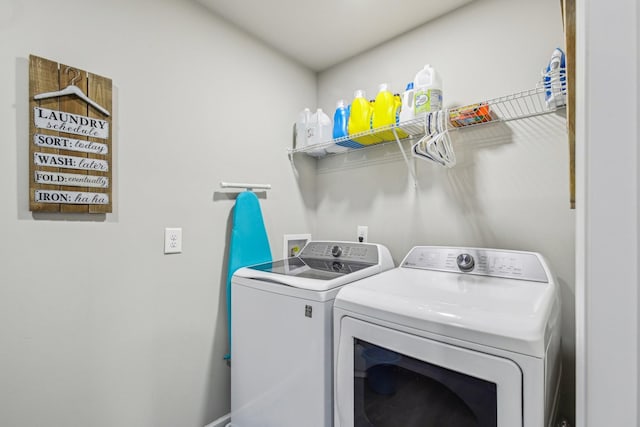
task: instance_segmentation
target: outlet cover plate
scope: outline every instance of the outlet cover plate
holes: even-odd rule
[[[165,228],[164,249],[164,254],[181,253],[182,251],[182,228]]]
[[[366,243],[368,240],[368,226],[363,226],[359,225],[358,227],[357,225],[357,241],[359,242]]]

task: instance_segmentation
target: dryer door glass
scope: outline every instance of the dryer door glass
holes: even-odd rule
[[[345,316],[334,323],[337,340],[335,370],[334,414],[336,427],[522,427],[522,373],[518,365],[511,360],[383,326]]]
[[[393,427],[397,426],[412,427],[497,427],[497,401],[496,384],[407,356],[355,338],[354,343],[354,427]]]

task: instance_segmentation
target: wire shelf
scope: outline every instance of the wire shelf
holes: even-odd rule
[[[448,115],[446,131],[451,131],[473,127],[495,122],[503,122],[551,113],[566,106],[566,82],[564,78],[564,69],[551,75],[543,75],[543,82],[539,83],[536,88],[477,103],[438,112],[427,113],[417,118],[396,124],[387,126],[308,146],[289,149],[290,154],[299,153],[305,153],[317,157],[357,149],[361,149],[371,146],[402,140],[420,138],[431,131],[428,127],[431,117],[437,113]]]

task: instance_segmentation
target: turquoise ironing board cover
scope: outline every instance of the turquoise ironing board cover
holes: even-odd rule
[[[240,268],[251,265],[272,261],[271,251],[258,198],[252,191],[244,191],[238,195],[233,213],[233,222],[230,239],[228,264],[227,285],[227,304],[229,349],[231,353],[231,302],[232,294],[231,282],[233,274]],[[224,359],[230,359],[230,352]]]

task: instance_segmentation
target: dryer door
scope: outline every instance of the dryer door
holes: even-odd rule
[[[336,427],[389,427],[393,426],[414,427],[522,427],[522,372],[515,363],[507,359],[458,347],[372,324],[344,316],[341,320],[335,367],[335,415]]]

